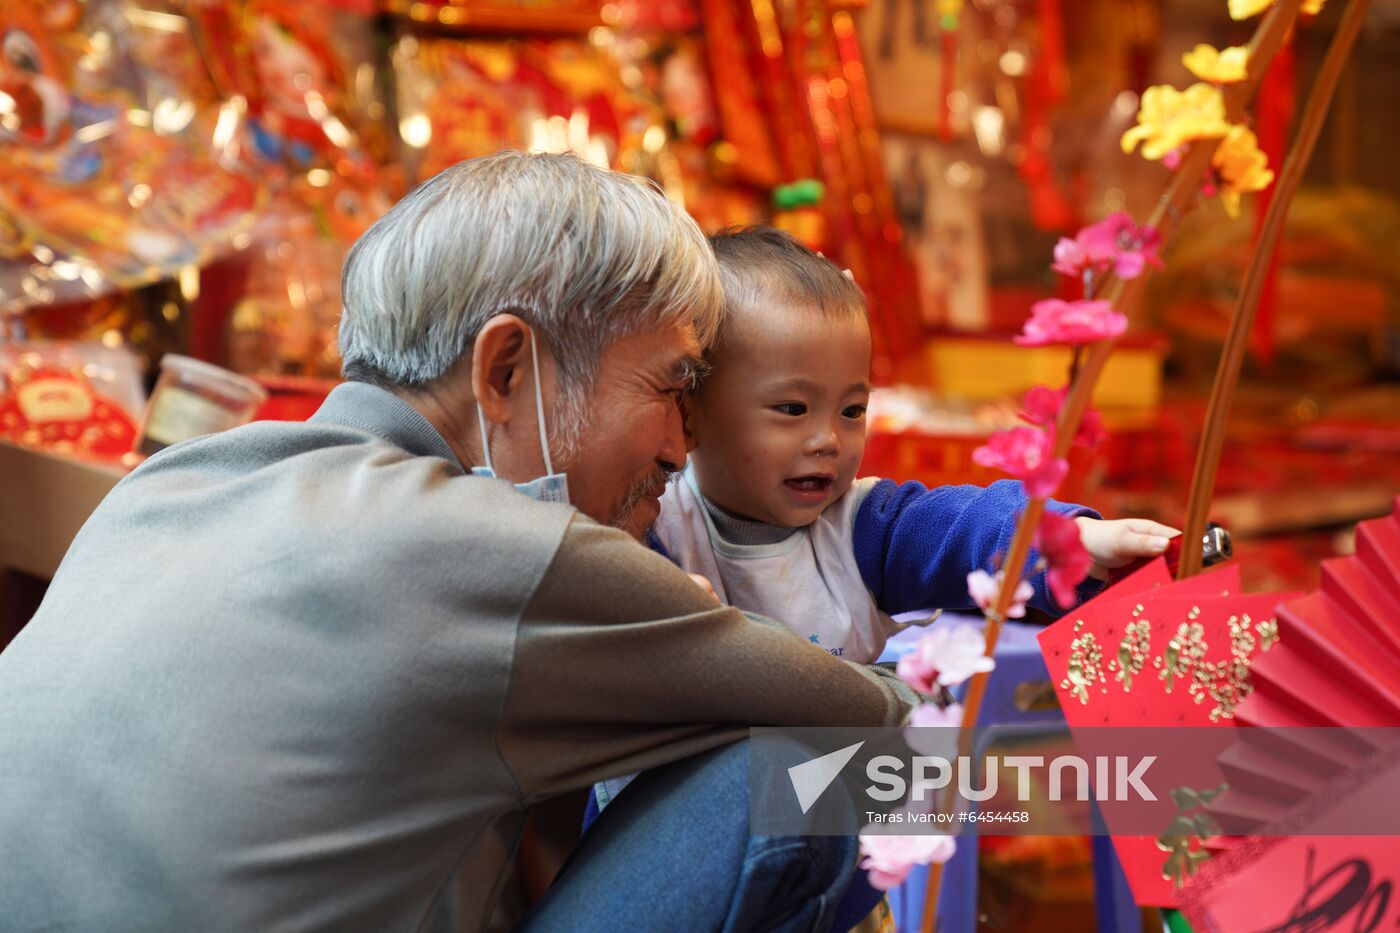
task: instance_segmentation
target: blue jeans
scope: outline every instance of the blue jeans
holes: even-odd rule
[[[517,928],[528,933],[636,930],[650,933],[759,930],[786,933],[829,930],[836,907],[856,871],[857,842],[854,836],[786,837],[749,836],[749,743],[744,741],[644,772],[606,809],[588,831],[548,892]],[[796,745],[771,753],[785,758],[776,767],[808,761],[812,753]]]

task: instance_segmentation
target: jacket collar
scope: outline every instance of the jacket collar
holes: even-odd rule
[[[367,431],[412,454],[439,457],[461,472],[465,471],[445,439],[419,412],[401,398],[388,390],[365,383],[350,381],[336,386],[311,418],[311,422],[336,424]]]

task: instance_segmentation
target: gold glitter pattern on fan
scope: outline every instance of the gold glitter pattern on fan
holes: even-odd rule
[[[1088,691],[1093,685],[1105,683],[1106,679],[1102,666],[1102,650],[1095,635],[1091,632],[1076,635],[1072,642],[1067,676],[1060,684],[1061,689],[1067,689],[1085,705],[1088,701]],[[1081,619],[1075,621],[1074,628],[1076,634],[1082,629],[1085,622]]]
[[[1203,625],[1197,620],[1202,610],[1193,606],[1185,622],[1180,623],[1161,654],[1152,654],[1152,622],[1142,617],[1144,606],[1139,603],[1116,646],[1116,658],[1104,662],[1104,647],[1093,632],[1084,632],[1084,619],[1075,620],[1066,674],[1058,686],[1087,706],[1091,689],[1097,686],[1100,693],[1107,693],[1107,672],[1112,674],[1125,693],[1130,693],[1150,661],[1165,692],[1171,694],[1180,683],[1187,684],[1187,692],[1197,704],[1213,703],[1209,715],[1212,722],[1232,717],[1238,705],[1252,693],[1249,662],[1256,651],[1267,651],[1278,641],[1279,633],[1276,618],[1254,623],[1248,614],[1229,617],[1230,655],[1219,661],[1208,660],[1209,646]]]
[[[1137,604],[1133,614],[1135,620],[1127,626],[1124,637],[1119,643],[1116,662],[1110,661],[1108,666],[1111,671],[1117,666],[1116,680],[1121,683],[1125,692],[1131,692],[1133,678],[1142,671],[1147,661],[1151,642],[1151,624],[1149,620],[1139,618],[1144,610],[1143,605]]]

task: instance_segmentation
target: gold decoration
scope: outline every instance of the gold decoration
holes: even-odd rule
[[[1125,692],[1130,692],[1133,678],[1140,673],[1146,664],[1151,641],[1151,624],[1149,620],[1139,618],[1145,608],[1139,603],[1133,613],[1135,620],[1128,625],[1118,647],[1116,664],[1110,661],[1109,669],[1117,668],[1115,680],[1121,683]]]
[[[1205,805],[1225,790],[1229,786],[1223,783],[1217,787],[1198,791],[1188,788],[1177,788],[1171,792],[1177,811],[1164,833],[1156,839],[1156,846],[1169,854],[1162,868],[1162,877],[1173,882],[1175,887],[1180,888],[1188,876],[1194,875],[1199,864],[1212,857],[1204,848],[1205,841],[1222,830],[1204,809]]]
[[[1168,694],[1181,682],[1187,683],[1187,691],[1197,705],[1211,700],[1210,721],[1232,718],[1236,709],[1253,691],[1249,676],[1251,658],[1256,651],[1268,651],[1279,639],[1278,625],[1274,617],[1254,624],[1249,615],[1231,616],[1228,622],[1231,644],[1229,657],[1218,661],[1207,660],[1209,648],[1203,625],[1197,621],[1201,613],[1199,606],[1192,607],[1185,622],[1181,623],[1162,654],[1151,654],[1152,622],[1141,617],[1145,606],[1138,604],[1116,647],[1116,658],[1104,664],[1104,649],[1093,632],[1083,632],[1084,620],[1075,620],[1066,675],[1057,685],[1087,706],[1090,689],[1107,683],[1106,672],[1111,672],[1125,694],[1131,692],[1135,680],[1150,663]]]
[[[1103,683],[1106,679],[1102,667],[1103,652],[1094,633],[1085,633],[1076,637],[1071,641],[1067,677],[1060,682],[1060,689],[1067,689],[1084,704],[1088,703],[1088,689],[1096,683]],[[1083,620],[1076,620],[1075,627],[1076,633],[1084,626]]]
[[[1209,715],[1213,723],[1222,718],[1231,718],[1237,706],[1253,692],[1249,677],[1249,661],[1257,644],[1255,636],[1250,630],[1251,619],[1247,614],[1242,617],[1232,615],[1228,622],[1231,640],[1231,655],[1228,660],[1198,663],[1192,673],[1193,681],[1189,689],[1198,704],[1208,697],[1215,703]]]
[[[1260,641],[1260,650],[1267,651],[1279,640],[1279,633],[1277,620],[1272,618],[1256,624],[1256,628]]]
[[[1177,678],[1188,678],[1205,655],[1208,646],[1204,637],[1204,630],[1200,623],[1186,622],[1180,624],[1175,637],[1170,640],[1164,658],[1164,665],[1158,676],[1160,680],[1164,680],[1166,692],[1171,693]],[[1199,614],[1199,608],[1192,608],[1192,618]]]

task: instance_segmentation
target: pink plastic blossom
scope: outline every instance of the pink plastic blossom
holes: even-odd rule
[[[896,668],[897,675],[915,689],[926,694],[935,693],[939,687],[955,685],[977,673],[993,670],[994,660],[985,655],[985,637],[976,625],[965,625],[936,627],[921,638],[912,650],[898,661]]]
[[[1069,390],[1065,387],[1057,390],[1046,386],[1036,386],[1027,391],[1020,414],[1022,418],[1032,425],[1051,427],[1056,425]],[[1086,407],[1074,443],[1094,448],[1104,439],[1104,434],[1100,413]]]
[[[926,703],[915,708],[903,733],[905,740],[912,749],[922,755],[945,758],[951,760],[957,757],[958,731],[962,725],[964,709],[960,704],[954,703],[944,708],[935,703]]]
[[[955,837],[944,835],[896,835],[860,834],[860,847],[863,858],[859,866],[867,871],[870,885],[879,890],[889,890],[901,884],[915,865],[946,862],[956,851]]]
[[[909,718],[908,725],[914,727],[949,727],[956,728],[962,726],[963,707],[957,703],[953,703],[945,707],[934,703],[924,703],[915,708]]]
[[[979,608],[986,614],[993,608],[1002,583],[1002,576],[999,572],[995,577],[983,570],[977,570],[968,574],[967,578],[969,593]],[[1034,589],[1028,581],[1022,579],[1017,585],[1006,613],[1007,618],[1020,618],[1024,616],[1026,604],[1034,594]]]
[[[1053,458],[1053,434],[1035,427],[1017,427],[990,435],[987,444],[973,451],[973,461],[981,465],[1001,470],[1022,481],[1029,496],[1040,498],[1053,494],[1068,472],[1068,462],[1062,458]]]
[[[1158,254],[1160,235],[1156,228],[1146,225],[1138,227],[1127,212],[1115,212],[1100,222],[1082,228],[1073,239],[1061,237],[1054,249],[1054,270],[1079,279],[1096,277],[1110,270],[1121,279],[1130,279],[1139,276],[1148,262],[1161,268],[1162,264]]]
[[[1075,603],[1079,584],[1087,577],[1092,564],[1092,559],[1081,543],[1079,528],[1075,520],[1053,512],[1045,512],[1036,533],[1035,545],[1045,559],[1047,566],[1047,582],[1053,598],[1061,608],[1068,608]]]
[[[1046,299],[1033,304],[1031,318],[1026,321],[1021,334],[1013,338],[1014,343],[1024,346],[1040,346],[1056,344],[1081,345],[1119,337],[1127,328],[1127,317],[1113,310],[1109,302],[1101,300],[1079,300],[1068,302],[1058,299]]]

